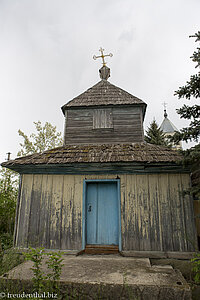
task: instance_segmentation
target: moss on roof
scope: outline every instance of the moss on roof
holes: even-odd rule
[[[7,167],[29,165],[56,164],[54,165],[63,164],[81,163],[122,162],[136,162],[161,163],[175,162],[182,159],[181,155],[178,151],[172,150],[166,147],[144,143],[131,143],[127,144],[102,144],[80,145],[69,145],[49,150],[42,153],[38,153],[19,158],[2,163],[2,167]]]

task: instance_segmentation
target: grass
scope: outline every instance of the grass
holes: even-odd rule
[[[19,253],[16,249],[12,248],[0,252],[0,276],[4,274],[16,266],[20,264],[25,260],[23,255]]]

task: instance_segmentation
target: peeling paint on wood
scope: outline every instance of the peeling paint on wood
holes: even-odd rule
[[[184,197],[182,193],[183,188],[187,188],[190,183],[190,178],[188,174],[153,174],[139,175],[135,174],[115,175],[110,174],[100,175],[27,175],[24,174],[22,180],[21,194],[19,206],[19,217],[16,226],[16,246],[25,247],[29,245],[36,246],[43,246],[49,249],[81,250],[82,234],[82,205],[83,183],[84,179],[113,179],[120,178],[121,200],[121,212],[122,250],[127,251],[131,250],[138,251],[193,251],[196,244],[196,239],[194,221],[192,200],[187,196]]]

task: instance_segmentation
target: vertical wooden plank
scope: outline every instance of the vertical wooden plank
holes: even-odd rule
[[[189,195],[184,195],[183,199],[184,213],[185,227],[187,247],[187,251],[193,251],[197,249],[197,240],[195,224],[194,219],[194,213],[193,200],[191,196]],[[181,184],[182,186],[181,191],[183,191],[189,188],[191,183],[189,174],[181,174]]]
[[[100,109],[100,128],[105,128],[105,122],[106,120],[105,119],[105,114],[106,116],[105,111],[105,109]]]
[[[200,237],[200,200],[194,200],[194,210],[195,220],[197,232],[198,237]]]
[[[161,220],[162,238],[162,247],[163,247],[162,251],[172,251],[173,247],[172,238],[172,228],[171,211],[170,204],[171,206],[170,200],[171,202],[169,195],[169,183],[168,174],[161,174],[158,176],[159,188],[160,191],[159,196],[159,211]]]
[[[74,193],[74,176],[72,175],[64,175],[63,197],[63,201],[62,220],[62,232],[61,249],[73,249],[72,234],[72,215],[73,211]]]
[[[40,213],[39,232],[39,245],[48,249],[50,248],[49,238],[50,238],[49,232],[51,220],[50,219],[51,212],[50,211],[51,204],[52,198],[52,183],[53,175],[44,174],[42,178],[42,190],[40,204]]]
[[[118,231],[119,237],[119,251],[122,251],[122,241],[121,226],[121,202],[120,187],[120,180],[118,177],[117,185],[117,189],[118,205],[118,216],[119,220],[118,218],[119,224],[118,222],[119,226],[119,233]]]
[[[122,240],[122,250],[127,250],[128,245],[127,244],[127,229],[126,216],[127,218],[126,209],[126,175],[120,175],[121,193],[121,222]]]
[[[143,143],[144,139],[144,132],[143,117],[143,110],[141,109],[139,114],[140,118],[141,130],[141,140]]]
[[[134,244],[132,249],[129,250],[140,250],[140,232],[139,228],[140,228],[139,224],[140,220],[139,206],[140,204],[138,200],[138,196],[137,189],[138,191],[137,180],[137,175],[131,175],[132,179],[132,186],[134,186],[134,192],[133,190],[135,203],[134,206],[134,220],[133,220],[135,224],[134,225],[135,230],[134,235],[135,236],[134,240]],[[128,211],[127,213],[129,213]]]
[[[128,222],[129,218],[129,212],[128,214],[129,206],[129,191],[128,182],[130,178],[128,175],[124,174],[123,176],[124,180],[124,185],[123,190],[124,188],[123,203],[123,219],[124,233],[123,231],[124,239],[123,237],[124,241],[123,249],[124,249],[128,250],[130,247],[131,241],[129,233],[130,231],[130,225],[132,225]]]
[[[21,247],[28,247],[28,239],[29,221],[30,213],[31,197],[33,185],[33,175],[24,174],[22,177],[22,189],[20,202],[19,209],[19,213],[18,222],[16,230],[16,246]]]
[[[53,176],[52,189],[52,196],[51,209],[51,213],[50,220],[51,218],[50,231],[50,249],[59,249],[60,247],[61,236],[61,232],[62,212],[63,192],[63,181],[64,175],[55,175]]]
[[[94,109],[93,112],[93,129],[99,128],[98,127],[98,122],[97,119],[98,121],[97,114],[97,110]]]
[[[17,230],[19,219],[19,209],[21,200],[22,184],[22,179],[23,175],[20,175],[19,183],[18,194],[16,207],[15,218],[14,230],[13,241],[13,245],[15,248],[16,244]]]
[[[68,114],[66,109],[65,112],[65,116],[64,131],[64,136],[63,134],[64,140],[64,145],[65,145],[67,138],[67,134],[68,120]]]
[[[127,175],[126,186],[127,186],[126,195],[126,199],[127,203],[126,208],[126,224],[127,230],[126,234],[127,250],[139,250],[140,248],[140,238],[138,222],[138,203],[137,194],[136,175],[132,174],[133,175]]]
[[[81,240],[82,226],[82,206],[83,186],[83,177],[79,175],[80,176],[75,176],[74,183],[74,199],[73,203],[72,220],[72,225],[73,229],[72,233],[74,238],[74,243],[73,248],[76,249],[81,249],[81,244],[82,238]]]
[[[113,128],[114,127],[113,120],[113,115],[112,108],[110,108],[108,112],[108,128]]]
[[[40,213],[40,204],[42,189],[42,179],[43,175],[42,175],[37,174],[33,175],[33,182],[31,196],[30,214],[29,217],[28,236],[28,244],[33,247],[37,247],[40,246],[39,243],[39,233]]]
[[[171,205],[170,206],[171,210],[172,222],[172,241],[173,247],[172,251],[187,251],[185,245],[185,228],[183,211],[182,206],[182,196],[181,187],[180,174],[169,174],[169,196]]]
[[[162,251],[162,236],[161,234],[162,230],[162,226],[160,218],[159,207],[159,203],[158,205],[159,199],[158,175],[156,174],[151,174],[149,175],[148,175],[149,195],[149,216],[150,222],[149,222],[151,241],[151,250],[154,251]]]
[[[137,186],[137,191],[138,211],[138,218],[139,230],[140,246],[140,250],[143,251],[147,250],[151,250],[151,246],[150,241],[151,241],[150,232],[149,207],[148,196],[149,198],[148,185],[148,180],[147,175],[138,175],[136,176]]]

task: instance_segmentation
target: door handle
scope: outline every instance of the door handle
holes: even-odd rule
[[[88,205],[88,212],[91,212],[92,208],[92,206],[90,205]]]

